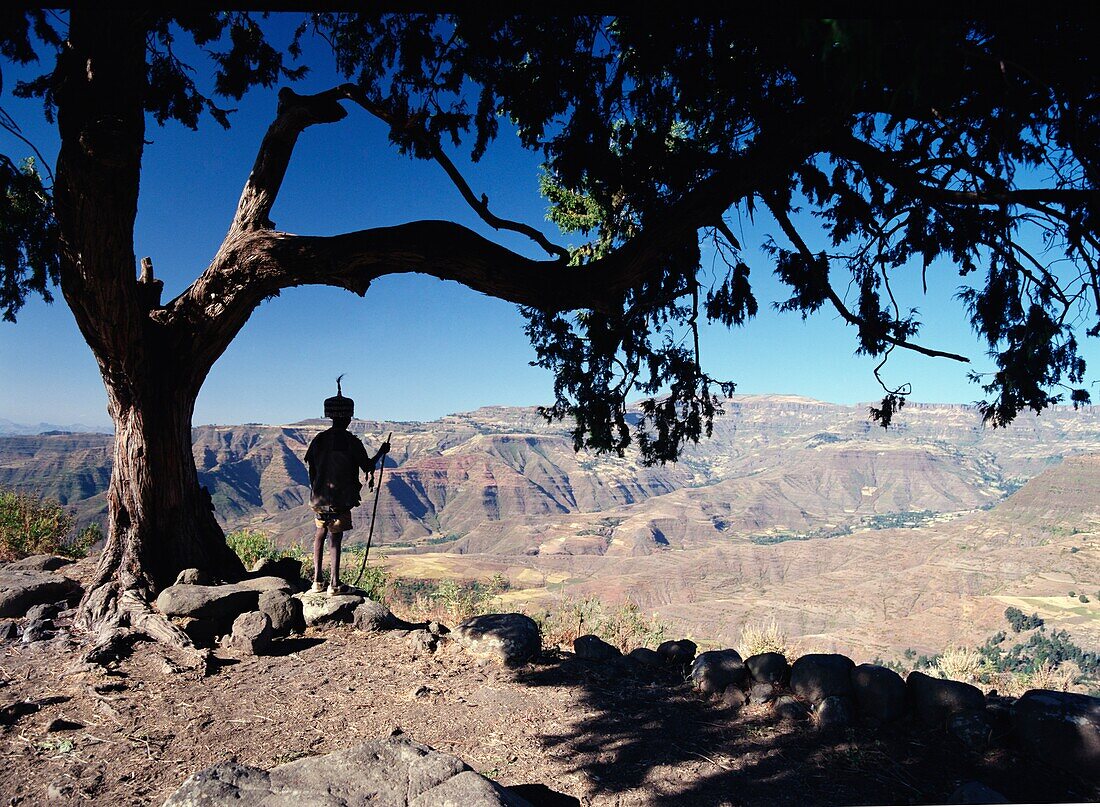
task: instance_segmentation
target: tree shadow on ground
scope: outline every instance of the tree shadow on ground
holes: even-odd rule
[[[567,687],[574,690],[578,711],[574,720],[564,719],[561,731],[541,737],[546,753],[565,760],[568,770],[581,776],[589,785],[588,795],[613,801],[628,794],[655,805],[743,805],[908,804],[944,803],[961,782],[978,780],[1015,802],[1091,801],[1100,796],[1100,790],[1005,748],[974,756],[943,732],[931,731],[903,722],[885,727],[855,726],[841,730],[821,731],[810,721],[783,722],[764,705],[734,710],[692,691],[683,669],[649,670],[626,660],[611,663],[589,662],[569,654],[547,655],[538,662],[515,672],[515,681],[531,687]]]

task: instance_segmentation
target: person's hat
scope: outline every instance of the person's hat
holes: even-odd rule
[[[324,404],[324,416],[327,418],[336,418],[345,417],[350,419],[354,414],[354,400],[342,395],[341,384],[342,375],[337,378],[337,384],[338,390],[336,396],[325,399]]]

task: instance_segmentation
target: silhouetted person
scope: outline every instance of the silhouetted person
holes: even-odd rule
[[[338,393],[324,401],[324,415],[332,420],[332,427],[318,434],[308,447],[305,459],[308,467],[311,489],[311,506],[316,515],[316,531],[314,541],[314,591],[322,591],[321,571],[326,533],[330,540],[330,579],[329,594],[341,593],[347,589],[340,582],[339,573],[342,533],[352,529],[351,509],[359,505],[361,488],[359,469],[371,475],[378,462],[390,450],[390,443],[384,442],[375,456],[371,457],[360,440],[346,430],[354,413],[354,400],[342,396],[341,377],[337,379]]]

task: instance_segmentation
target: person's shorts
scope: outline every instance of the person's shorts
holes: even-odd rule
[[[315,525],[319,528],[324,528],[331,532],[345,532],[353,529],[353,524],[350,510],[346,510],[341,512],[335,512],[317,513],[315,519]]]

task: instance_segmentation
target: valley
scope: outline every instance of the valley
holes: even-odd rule
[[[744,624],[775,624],[803,648],[893,658],[909,647],[924,653],[980,642],[1004,626],[1003,609],[1012,604],[1071,631],[1084,646],[1100,646],[1100,565],[1100,415],[1058,406],[1039,417],[1021,416],[1009,430],[986,429],[973,408],[912,403],[889,432],[873,425],[863,407],[833,405],[794,396],[735,396],[709,439],[689,448],[680,463],[646,468],[633,458],[574,453],[566,427],[544,422],[533,409],[489,407],[427,423],[352,422],[371,451],[393,430],[373,544],[394,575],[426,579],[481,579],[500,572],[512,584],[503,601],[536,608],[557,598],[595,596],[611,602],[629,599],[679,632],[705,643],[735,643]],[[284,546],[304,546],[312,531],[304,450],[327,422],[318,420],[280,426],[201,426],[193,431],[196,464],[226,530],[260,529]],[[52,495],[70,506],[82,521],[102,519],[112,439],[104,434],[54,434],[0,438],[0,485]],[[365,540],[373,497],[366,489],[349,540]],[[1087,605],[1067,596],[1069,590],[1090,592]]]

